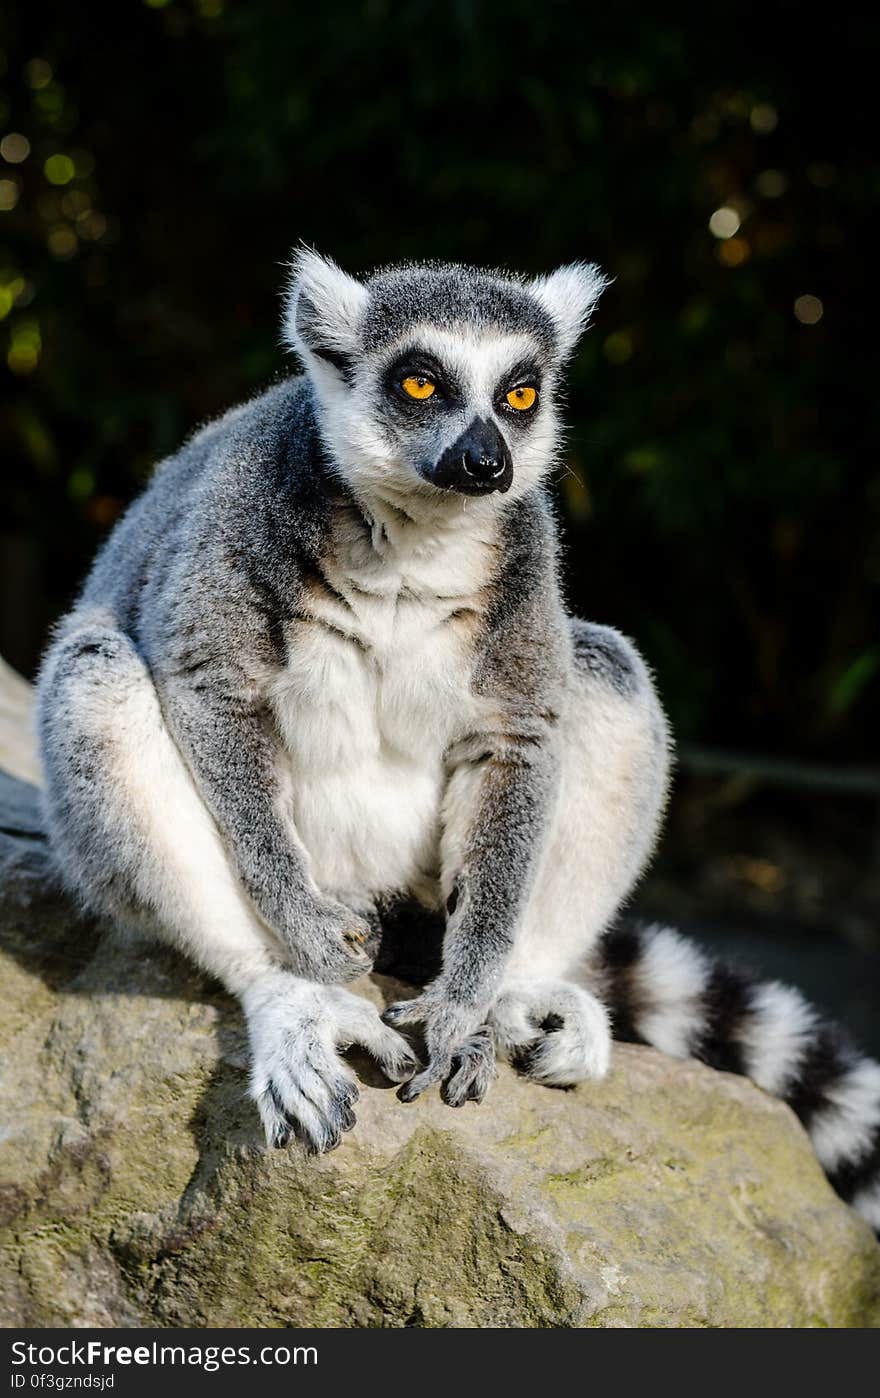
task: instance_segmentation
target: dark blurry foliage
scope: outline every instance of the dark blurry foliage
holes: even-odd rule
[[[0,41],[0,379],[0,650],[25,669],[34,665],[45,627],[68,601],[101,537],[161,457],[198,423],[287,370],[278,342],[278,293],[289,248],[302,238],[356,270],[407,257],[440,257],[540,271],[571,258],[596,259],[616,278],[571,369],[569,462],[557,485],[567,520],[569,595],[577,610],[634,634],[656,668],[679,735],[719,743],[833,758],[871,759],[880,682],[880,468],[877,461],[876,323],[866,306],[879,255],[870,217],[880,185],[874,131],[878,23],[789,4],[674,7],[407,0],[307,5],[250,0],[23,1],[7,9]]]

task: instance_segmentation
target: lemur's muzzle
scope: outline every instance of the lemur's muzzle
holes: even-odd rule
[[[490,421],[477,418],[457,440],[444,452],[437,462],[424,473],[431,482],[441,488],[475,495],[486,494],[496,491],[506,492],[510,487],[513,475],[513,466],[510,452],[499,429]]]

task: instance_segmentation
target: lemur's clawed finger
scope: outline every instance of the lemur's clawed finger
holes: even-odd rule
[[[390,1005],[383,1011],[381,1017],[387,1026],[395,1027],[420,1023],[426,1018],[427,1010],[422,996],[418,996],[411,999],[396,1002]]]
[[[270,1147],[282,1148],[287,1145],[293,1133],[294,1121],[287,1111],[280,1095],[271,1080],[256,1099],[267,1141]]]
[[[371,923],[334,899],[325,898],[313,901],[303,912],[300,925],[287,938],[289,969],[300,977],[323,985],[341,985],[360,978],[371,970],[378,945],[378,935]]]
[[[342,1133],[352,1127],[355,1121],[353,1105],[359,1095],[356,1084],[337,1065],[331,1052],[317,1042],[308,1055],[295,1062],[277,1064],[267,1088],[271,1104],[277,1114],[282,1115],[289,1129],[286,1139],[279,1142],[286,1145],[292,1136],[301,1142],[310,1153],[321,1153],[334,1149],[340,1144]]]
[[[420,1065],[419,1060],[407,1043],[395,1034],[395,1039],[387,1041],[373,1049],[373,1054],[385,1074],[392,1082],[403,1083],[413,1078]]]
[[[491,1032],[486,1028],[482,1028],[469,1038],[453,1055],[452,1072],[441,1087],[441,1097],[446,1104],[453,1107],[461,1107],[468,1101],[481,1102],[495,1074],[495,1051]]]
[[[403,1084],[398,1091],[397,1095],[400,1101],[407,1103],[413,1102],[427,1089],[444,1080],[450,1071],[451,1063],[451,1057],[444,1056],[433,1059],[429,1065],[409,1081]]]
[[[355,1119],[346,1092],[334,1097],[328,1096],[323,1109],[316,1106],[298,1086],[290,1074],[281,1074],[278,1079],[270,1079],[257,1098],[257,1102],[268,1143],[277,1148],[284,1148],[294,1139],[300,1142],[311,1155],[334,1150],[340,1143],[342,1133],[353,1126]]]

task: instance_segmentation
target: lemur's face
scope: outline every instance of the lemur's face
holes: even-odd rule
[[[406,502],[522,494],[542,477],[556,461],[560,434],[555,405],[560,371],[605,283],[595,266],[577,264],[530,283],[458,266],[402,266],[358,282],[315,253],[302,253],[296,260],[286,328],[318,388],[322,433],[339,469],[362,499],[375,496],[406,509]]]

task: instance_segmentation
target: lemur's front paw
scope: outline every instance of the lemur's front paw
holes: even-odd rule
[[[372,1004],[340,988],[312,985],[281,971],[267,976],[244,997],[253,1056],[251,1094],[257,1104],[269,1145],[283,1148],[295,1137],[311,1154],[332,1150],[340,1144],[342,1134],[355,1126],[354,1104],[360,1096],[356,1081],[339,1056],[339,1051],[356,1043],[371,1053],[390,1080],[401,1083],[415,1072],[419,1064],[405,1039],[384,1024]]]
[[[400,1088],[398,1095],[403,1102],[412,1102],[430,1086],[440,1083],[442,1099],[450,1106],[459,1107],[469,1100],[481,1102],[495,1074],[495,1053],[491,1034],[482,1021],[486,1017],[473,1007],[450,1000],[440,982],[434,982],[422,995],[390,1005],[381,1017],[392,1027],[420,1022],[424,1025],[428,1062],[424,1069]]]
[[[370,973],[378,946],[378,934],[365,919],[342,905],[328,899],[320,901],[308,916],[302,929],[291,939],[290,950],[291,969],[304,978],[324,984],[344,984]]]

